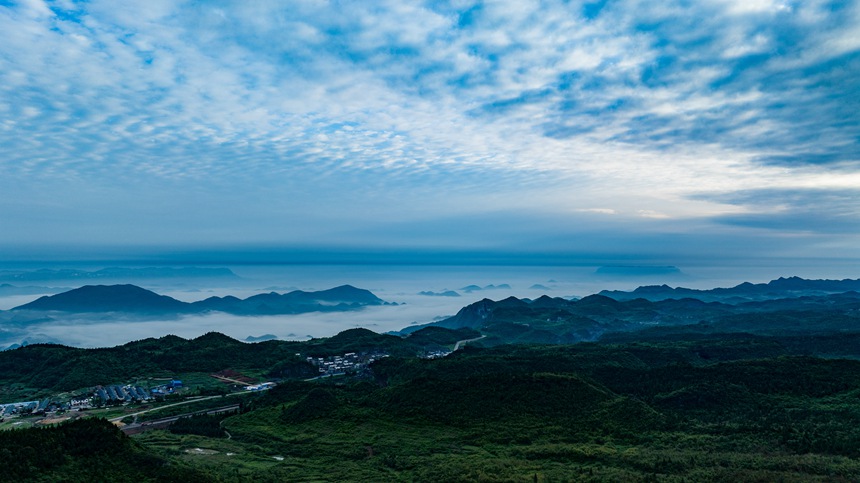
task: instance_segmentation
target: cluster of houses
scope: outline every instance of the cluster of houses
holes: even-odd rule
[[[23,414],[37,412],[41,410],[43,411],[47,409],[51,403],[50,398],[42,401],[29,401],[9,403],[0,405],[0,418],[19,414]]]
[[[354,352],[350,352],[341,356],[317,357],[306,357],[307,362],[317,367],[321,376],[325,376],[340,375],[352,372],[358,372],[374,361],[385,357],[389,357],[389,354],[383,352],[363,353],[358,354]]]
[[[41,414],[63,410],[76,410],[92,408],[99,401],[104,404],[112,403],[141,402],[171,394],[177,389],[182,387],[182,380],[172,380],[168,383],[155,387],[148,391],[142,386],[128,385],[122,386],[118,385],[96,386],[92,393],[87,393],[74,396],[67,402],[58,402],[50,398],[34,401],[28,401],[0,404],[0,418],[22,415]]]
[[[182,380],[172,380],[168,383],[164,384],[152,388],[148,391],[141,386],[129,385],[121,386],[117,385],[101,386],[96,387],[94,396],[100,399],[102,403],[107,403],[112,402],[117,403],[137,401],[135,402],[141,402],[171,394],[183,386]],[[77,402],[83,403],[82,400]],[[73,400],[73,407],[75,401]]]
[[[436,359],[445,357],[452,353],[451,351],[447,350],[436,350],[432,351],[429,351],[423,354],[423,358],[428,359]]]
[[[33,401],[17,402],[4,404],[0,404],[0,418],[17,415],[40,414],[44,414],[48,412],[54,412],[60,410],[68,410],[72,408],[71,403],[61,403],[47,397],[46,399],[38,401]]]
[[[266,390],[270,389],[276,385],[274,382],[264,382],[259,384],[247,385],[244,389],[248,391],[259,391]]]
[[[183,381],[174,379],[167,383],[152,388],[151,391],[152,396],[157,397],[162,397],[170,394],[174,394],[175,391],[183,387]]]
[[[106,387],[97,386],[95,392],[95,396],[101,399],[103,403],[114,402],[145,401],[151,398],[150,394],[142,387],[129,385],[125,386],[111,385]]]

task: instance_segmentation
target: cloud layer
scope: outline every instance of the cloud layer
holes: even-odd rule
[[[637,240],[685,234],[691,229],[723,238],[807,236],[808,256],[825,255],[824,247],[856,245],[860,176],[860,12],[859,2],[704,1],[694,2],[599,1],[595,2],[326,2],[132,2],[0,2],[0,165],[1,243],[76,242],[183,244],[252,243],[473,247],[503,245],[507,249],[580,249],[617,236],[629,241],[617,250],[636,250]],[[512,228],[528,222],[528,234]]]

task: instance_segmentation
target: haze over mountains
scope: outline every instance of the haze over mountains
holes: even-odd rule
[[[221,278],[234,279],[239,277],[229,269],[220,267],[145,267],[137,268],[115,267],[110,267],[97,270],[63,269],[15,270],[0,270],[0,281],[16,282],[25,281],[82,280],[140,279],[181,278]]]

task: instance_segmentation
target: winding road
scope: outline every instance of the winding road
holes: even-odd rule
[[[456,351],[460,349],[462,344],[464,344],[477,341],[487,337],[486,335],[482,335],[481,337],[475,338],[458,341],[455,345],[453,351]]]

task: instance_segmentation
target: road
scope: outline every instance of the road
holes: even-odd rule
[[[165,429],[179,419],[193,415],[210,414],[216,414],[236,411],[240,408],[240,404],[232,404],[232,405],[209,409],[162,418],[157,420],[148,421],[141,423],[132,423],[124,426],[120,429],[127,434],[136,434],[153,429]]]
[[[138,415],[153,411],[157,411],[165,408],[194,403],[211,399],[245,394],[249,394],[248,390],[240,392],[229,393],[225,395],[221,395],[202,397],[183,401],[162,406],[160,406],[137,412],[126,414],[108,419],[112,422],[119,421],[124,418],[131,416],[136,419]],[[263,388],[258,391],[268,390],[268,388]]]
[[[219,396],[211,396],[188,400],[183,401],[153,408],[133,413],[127,414],[108,419],[109,421],[114,422],[130,416],[136,419],[140,414],[149,413],[147,412],[157,411],[165,408],[194,403],[201,401],[222,397],[223,396],[217,395]],[[240,393],[232,393],[235,394],[242,394]]]
[[[214,374],[210,376],[213,377],[224,382],[228,382],[240,385],[247,386],[251,385],[251,383],[242,381],[235,379],[223,376],[215,375]]]
[[[456,342],[453,351],[456,351],[460,349],[462,344],[465,344],[470,342],[474,342],[482,339],[486,337],[486,335],[483,335],[477,338],[463,340]]]

